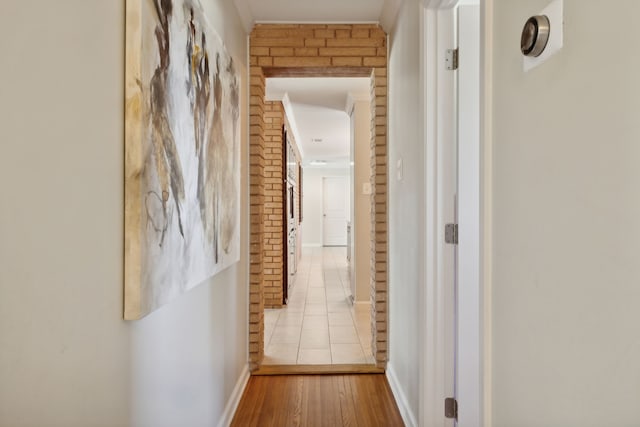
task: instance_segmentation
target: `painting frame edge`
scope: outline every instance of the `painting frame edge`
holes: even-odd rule
[[[141,84],[142,20],[142,0],[126,0],[125,35],[125,127],[124,168],[124,290],[123,301],[124,311],[123,316],[124,320],[137,320],[142,317],[140,292],[141,288],[141,238],[140,233],[132,233],[126,224],[136,224],[135,230],[140,230],[141,219],[139,201],[141,191],[140,172],[143,163],[140,142],[142,137],[143,103]]]

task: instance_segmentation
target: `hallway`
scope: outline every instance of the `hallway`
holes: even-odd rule
[[[264,365],[292,365],[373,364],[374,360],[371,351],[370,303],[352,305],[347,299],[351,292],[348,266],[345,247],[324,247],[322,248],[304,248],[288,303],[285,309],[265,309],[265,350]]]

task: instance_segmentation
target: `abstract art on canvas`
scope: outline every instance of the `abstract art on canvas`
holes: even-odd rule
[[[240,78],[233,59],[226,51],[221,39],[209,23],[198,0],[126,0],[126,69],[125,174],[125,319],[139,319],[239,260],[239,95]]]

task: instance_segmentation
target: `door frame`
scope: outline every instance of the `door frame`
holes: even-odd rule
[[[448,129],[456,125],[455,112],[450,111],[456,95],[453,79],[445,70],[445,50],[455,47],[450,45],[456,26],[446,13],[457,5],[473,3],[480,5],[480,130],[479,174],[480,230],[479,260],[480,274],[478,310],[480,321],[477,354],[478,372],[476,398],[480,409],[475,419],[465,421],[464,426],[490,426],[492,421],[491,410],[491,247],[492,131],[492,47],[493,0],[422,0],[420,19],[420,74],[421,112],[424,118],[422,132],[425,149],[424,163],[426,196],[425,205],[425,285],[420,296],[422,306],[420,323],[421,351],[419,387],[420,392],[419,425],[444,427],[455,424],[443,417],[444,398],[449,396],[453,380],[445,375],[454,356],[449,345],[453,329],[448,329],[450,321],[446,298],[451,292],[444,280],[441,261],[446,249],[444,242],[444,225],[448,219],[443,216],[443,194],[444,162],[442,156],[442,149]],[[463,402],[458,410],[464,411]]]

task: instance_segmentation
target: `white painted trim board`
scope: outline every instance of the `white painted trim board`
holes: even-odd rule
[[[411,409],[405,394],[400,385],[395,372],[394,365],[389,361],[386,368],[386,376],[397,405],[404,423],[408,427],[416,427],[418,426],[415,415]]]
[[[250,377],[249,367],[247,363],[244,367],[241,373],[229,399],[226,404],[225,409],[219,422],[217,427],[228,427],[232,421],[241,399]]]

